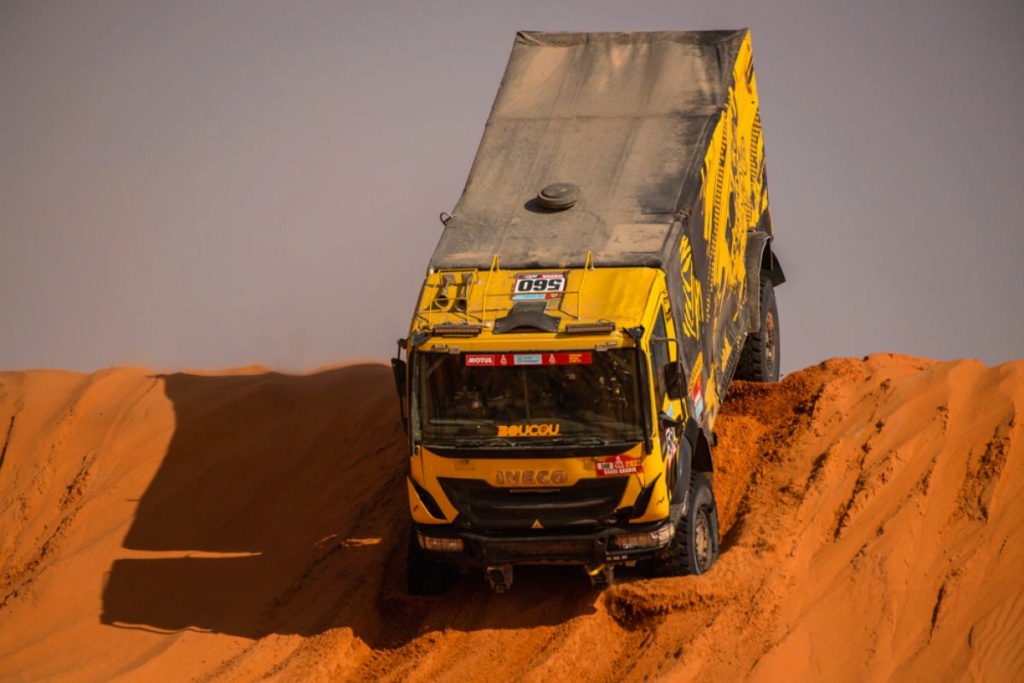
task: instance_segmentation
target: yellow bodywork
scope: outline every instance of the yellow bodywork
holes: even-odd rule
[[[642,325],[646,332],[640,343],[647,344],[658,311],[668,311],[665,274],[655,268],[539,269],[524,271],[501,270],[495,266],[491,271],[444,271],[429,274],[424,285],[411,332],[432,330],[436,325],[455,324],[482,325],[480,333],[473,337],[434,336],[422,344],[419,352],[593,351],[636,346],[634,340],[622,330]],[[601,457],[570,457],[554,459],[442,457],[417,444],[411,459],[411,477],[432,495],[444,514],[444,519],[432,516],[410,482],[407,488],[413,519],[422,524],[443,524],[452,522],[457,514],[438,483],[438,477],[484,480],[493,486],[537,487],[546,483],[568,486],[597,476],[596,463]],[[552,334],[538,331],[496,335],[492,332],[495,320],[509,313],[513,305],[513,289],[518,273],[558,272],[566,275],[566,286],[561,296],[547,300],[546,313],[561,318],[560,330]],[[652,451],[645,456],[642,443],[620,455],[641,461],[642,471],[624,476],[629,477],[619,508],[631,505],[643,488],[658,478],[657,484],[645,514],[631,521],[638,524],[661,520],[669,515],[669,497],[666,482],[663,451],[655,415],[651,416]],[[615,323],[615,331],[603,334],[570,334],[563,331],[567,323]],[[503,473],[524,471],[534,473],[564,472],[564,478],[514,482]],[[649,392],[651,405],[655,405],[653,382],[640,390]],[[676,416],[684,409],[676,400]]]
[[[555,343],[551,348],[567,348],[578,341],[581,337],[561,334],[552,339],[549,335],[508,335],[497,337],[496,346],[487,344],[495,319],[508,314],[513,305],[513,289],[517,275],[525,273],[563,273],[567,276],[565,290],[560,297],[546,299],[546,313],[562,317],[563,323],[614,322],[619,329],[639,325],[657,291],[665,292],[664,274],[653,268],[580,268],[570,269],[548,268],[525,270],[502,270],[496,260],[488,272],[474,269],[435,272],[428,275],[423,288],[411,330],[428,330],[439,324],[482,324],[484,332],[472,341],[474,350],[515,349],[508,344],[521,336],[526,348],[542,339],[544,344]],[[568,337],[569,345],[557,344]]]
[[[548,458],[540,459],[482,459],[440,457],[421,447],[417,447],[411,462],[411,470],[418,483],[431,493],[445,515],[445,519],[438,519],[429,513],[411,483],[407,485],[412,518],[420,524],[443,524],[453,521],[457,512],[447,499],[437,482],[438,477],[483,480],[494,486],[506,472],[523,472],[548,473],[565,472],[567,477],[558,485],[571,486],[582,480],[596,477],[596,458],[586,457],[555,459]],[[631,505],[646,484],[654,480],[663,469],[660,450],[644,457],[641,444],[623,454],[629,457],[642,459],[643,472],[630,475],[620,507]],[[665,519],[670,509],[663,476],[659,482],[646,513],[632,522],[641,523]],[[508,487],[537,488],[536,480],[531,483],[509,483],[509,478],[503,477]]]
[[[681,242],[680,261],[686,297],[683,332],[694,341],[705,335],[713,335],[714,357],[708,361],[702,358],[703,372],[691,372],[691,382],[702,382],[708,426],[712,428],[719,409],[726,371],[734,354],[741,352],[724,331],[724,326],[735,322],[741,308],[729,305],[737,300],[743,301],[748,288],[746,265],[747,236],[768,214],[768,196],[765,178],[765,157],[750,37],[747,33],[739,48],[725,109],[715,128],[703,162],[700,200],[703,214],[702,237],[707,246],[708,270],[705,282],[694,276],[691,239],[685,233]],[[770,219],[762,222],[770,230]]]

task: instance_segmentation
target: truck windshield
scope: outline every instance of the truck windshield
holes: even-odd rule
[[[634,442],[643,440],[635,350],[619,349],[599,352],[472,353],[450,354],[419,353],[414,361],[413,424],[415,440],[431,443],[465,443],[479,440],[479,446],[523,445],[554,440],[577,442],[581,439],[600,442]]]

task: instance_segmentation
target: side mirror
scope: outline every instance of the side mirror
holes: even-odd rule
[[[663,369],[666,391],[669,397],[673,400],[683,400],[685,392],[685,374],[681,363],[677,361],[666,364]]]
[[[407,393],[407,362],[398,358],[393,358],[391,361],[395,384],[400,398],[404,401]]]

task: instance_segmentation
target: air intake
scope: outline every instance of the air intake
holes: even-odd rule
[[[575,205],[579,198],[579,188],[575,185],[571,183],[554,183],[543,188],[538,194],[538,201],[542,207],[551,210],[563,210],[568,209]]]

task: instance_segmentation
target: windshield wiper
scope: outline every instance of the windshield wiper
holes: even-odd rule
[[[627,448],[635,444],[632,442],[611,440],[597,435],[583,435],[575,436],[567,435],[563,436],[544,438],[533,438],[527,441],[516,442],[516,445],[522,447],[550,447],[569,448],[583,446],[604,446],[620,444]]]
[[[602,436],[596,436],[591,434],[580,436],[559,436],[555,438],[547,438],[542,441],[540,439],[536,439],[532,442],[536,443],[541,442],[547,445],[606,445],[610,442]]]
[[[455,418],[451,419],[441,418],[432,418],[426,423],[430,426],[453,426],[457,427],[468,426],[493,426],[493,421],[488,419],[472,418]]]
[[[492,437],[483,439],[477,438],[455,437],[450,440],[452,444],[461,447],[483,448],[506,447],[515,447],[521,444],[510,439],[498,437]]]

